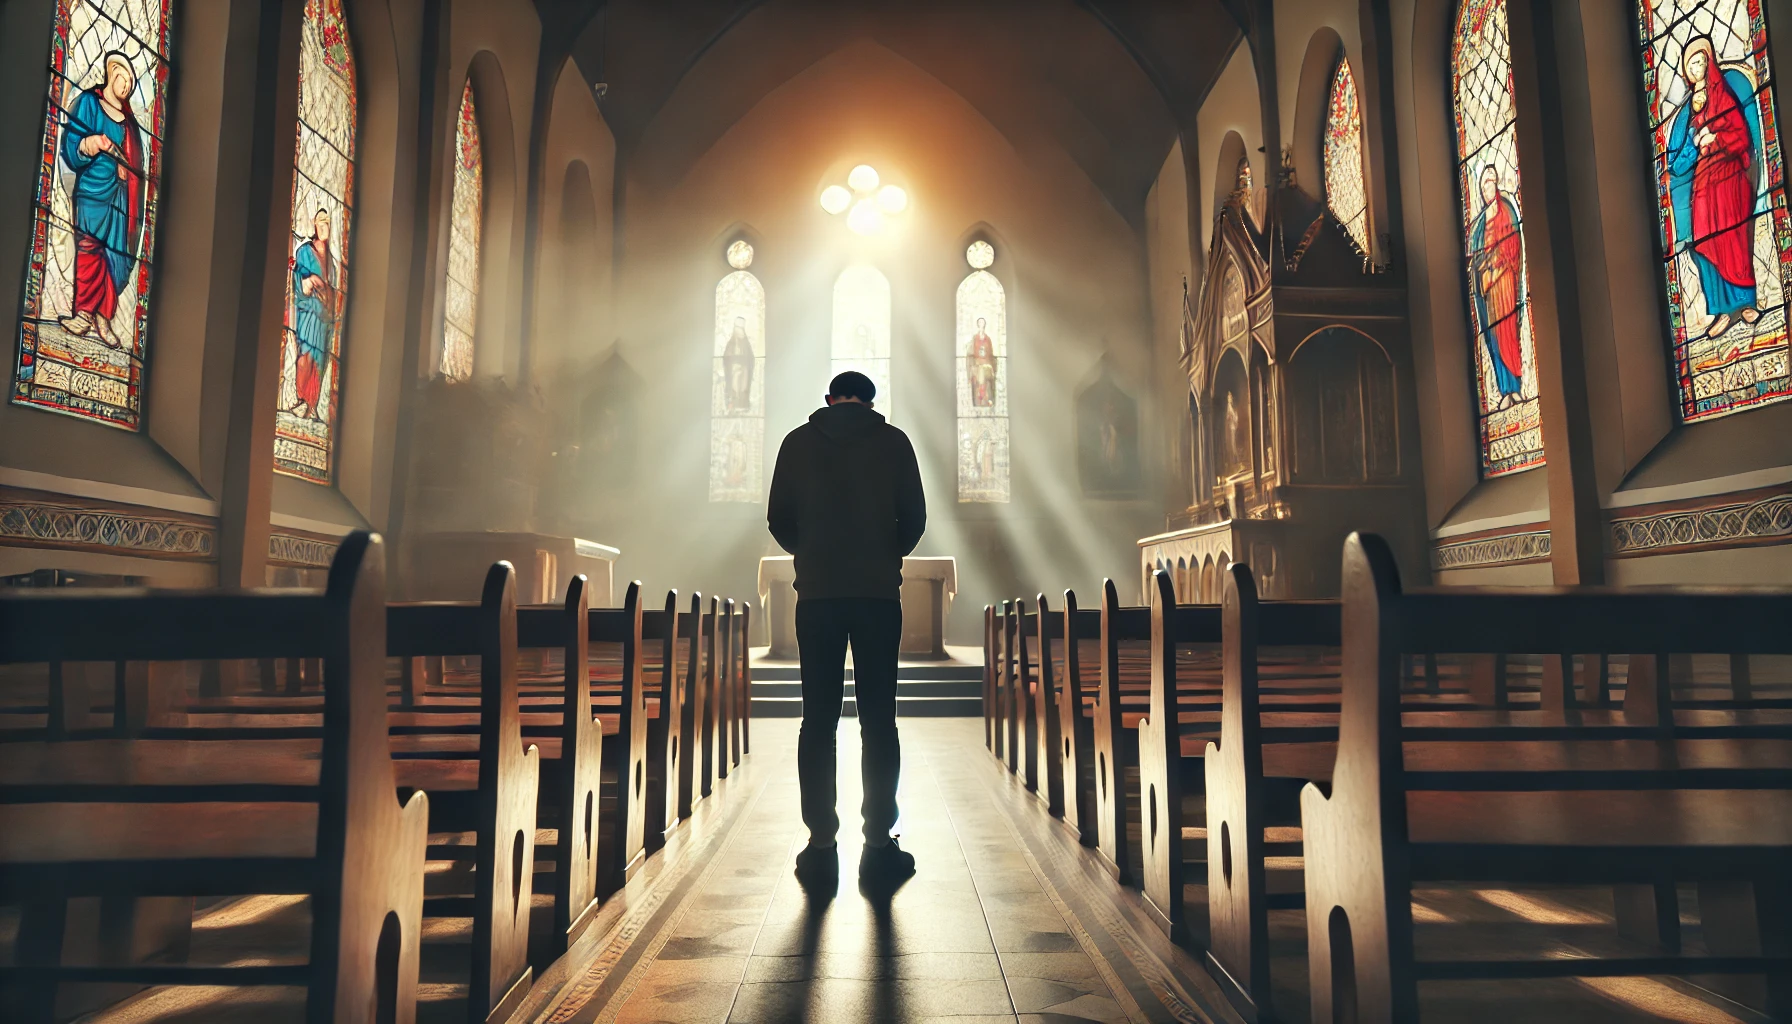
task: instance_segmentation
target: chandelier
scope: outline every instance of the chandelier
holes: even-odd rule
[[[887,218],[902,214],[909,204],[906,190],[892,184],[882,184],[877,170],[868,164],[859,164],[849,172],[845,185],[828,185],[820,194],[819,201],[824,211],[833,216],[844,214],[848,228],[860,236],[872,236],[883,232]]]

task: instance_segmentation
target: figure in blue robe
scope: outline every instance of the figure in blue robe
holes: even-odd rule
[[[295,363],[295,388],[299,404],[293,410],[302,416],[318,417],[325,368],[332,349],[337,311],[336,267],[330,249],[330,219],[327,210],[319,209],[314,220],[313,238],[299,246],[295,252],[292,270],[293,322],[297,348]]]

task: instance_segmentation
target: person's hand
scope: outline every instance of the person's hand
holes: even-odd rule
[[[109,152],[111,148],[111,140],[103,135],[95,134],[84,137],[78,145],[78,150],[81,154],[90,158],[95,156],[102,152]]]
[[[301,281],[301,290],[304,295],[308,297],[313,294],[316,278],[311,276],[304,276]]]

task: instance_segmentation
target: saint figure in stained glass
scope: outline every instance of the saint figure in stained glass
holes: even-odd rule
[[[1324,164],[1327,204],[1360,252],[1368,252],[1367,202],[1363,168],[1362,125],[1357,90],[1348,60],[1340,57],[1333,75],[1329,98],[1324,141]]]
[[[443,337],[440,370],[447,377],[458,381],[470,378],[473,372],[479,278],[483,198],[483,153],[471,79],[465,84],[459,109],[453,155],[453,179],[450,210],[450,232],[446,279]]]
[[[962,280],[957,292],[957,328],[956,351],[962,370],[957,376],[959,502],[1005,502],[1010,500],[1006,298],[1002,283],[987,269],[996,256],[988,241],[979,241],[970,246],[965,257],[974,269]]]
[[[1544,458],[1528,296],[1511,61],[1505,0],[1463,0],[1458,13],[1452,64],[1457,136],[1457,178],[1464,236],[1464,260],[1482,475],[1491,477],[1544,465]]]
[[[31,243],[20,320],[20,342],[11,401],[133,430],[139,427],[162,146],[166,131],[170,0],[66,0],[58,5],[49,54],[49,91],[45,109]]]
[[[1792,224],[1788,223],[1767,48],[1767,31],[1759,0],[1638,0],[1646,93],[1653,132],[1660,227],[1681,419],[1690,422],[1753,408],[1791,396],[1784,284],[1792,267]]]
[[[293,410],[297,416],[316,418],[320,406],[323,376],[334,342],[338,289],[336,263],[330,249],[330,218],[327,210],[319,209],[316,214],[310,239],[300,245],[293,260],[293,321],[297,347],[294,370],[295,400]]]
[[[711,344],[712,380],[709,500],[713,502],[758,502],[764,499],[762,483],[765,406],[763,372],[765,348],[766,300],[762,284],[749,269],[755,255],[749,242],[737,239],[724,252],[731,270],[716,287],[714,331]]]
[[[301,35],[298,96],[298,124],[292,204],[292,232],[279,396],[275,416],[275,471],[324,484],[330,480],[348,284],[347,248],[352,226],[357,117],[355,69],[342,0],[306,0]]]
[[[979,407],[993,407],[995,403],[996,361],[993,342],[986,331],[987,319],[979,317],[976,322],[976,330],[971,339],[969,352],[966,357],[972,405]]]
[[[725,400],[725,411],[731,414],[745,413],[750,409],[754,372],[755,354],[746,330],[744,316],[737,316],[722,355],[726,383]]]
[[[1509,196],[1501,192],[1496,168],[1489,166],[1483,170],[1480,181],[1481,210],[1475,220],[1470,239],[1470,281],[1477,323],[1481,325],[1482,340],[1491,366],[1500,410],[1508,407],[1522,395],[1524,367],[1519,330],[1524,313],[1522,236],[1517,208]]]

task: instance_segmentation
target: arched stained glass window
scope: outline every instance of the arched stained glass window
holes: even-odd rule
[[[766,305],[764,287],[750,269],[755,254],[752,245],[744,240],[736,240],[727,247],[726,258],[733,271],[722,278],[716,290],[713,348],[709,501],[758,503],[763,500],[764,376]]]
[[[1002,284],[988,269],[997,255],[989,242],[980,240],[968,247],[967,260],[973,269],[958,286],[956,300],[958,451],[958,501],[963,502],[1006,502],[1010,500],[1010,465],[1006,301]]]
[[[48,57],[48,88],[41,140],[12,402],[131,430],[141,428],[141,387],[148,356],[147,338],[170,70],[172,0],[65,0],[57,4]]]
[[[1332,213],[1344,227],[1360,252],[1367,253],[1369,247],[1362,139],[1362,124],[1356,84],[1347,59],[1340,55],[1331,81],[1324,139],[1324,167],[1327,203]]]
[[[1452,61],[1459,189],[1462,213],[1482,474],[1491,477],[1533,468],[1544,463],[1526,267],[1506,0],[1463,0],[1458,13]]]
[[[1763,406],[1792,396],[1785,287],[1792,274],[1792,228],[1786,205],[1784,167],[1767,50],[1768,36],[1761,0],[1637,0],[1644,86],[1650,120],[1671,341],[1680,418],[1689,423]]]
[[[352,240],[357,98],[353,51],[341,0],[307,0],[302,23],[297,136],[280,387],[276,412],[275,471],[319,483],[330,482],[349,271],[347,259]]]
[[[842,271],[834,284],[831,344],[831,375],[848,370],[857,370],[870,378],[876,386],[875,407],[887,417],[892,417],[893,405],[891,390],[891,290],[887,278],[875,268],[867,265],[854,265]]]
[[[464,88],[458,112],[453,159],[449,249],[446,273],[444,319],[440,372],[451,380],[469,380],[473,371],[477,318],[483,197],[483,152],[470,77]]]

